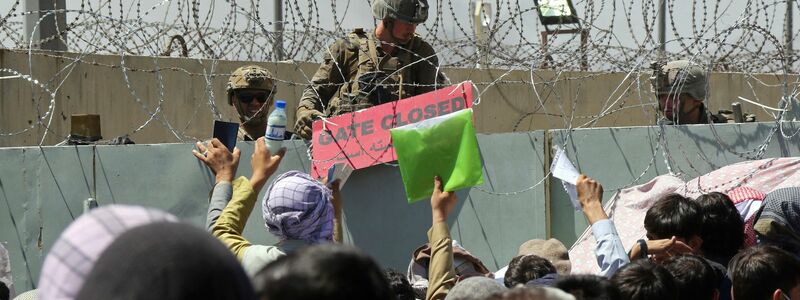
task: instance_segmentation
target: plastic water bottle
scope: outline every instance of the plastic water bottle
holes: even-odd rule
[[[282,100],[277,100],[275,103],[275,108],[268,118],[266,131],[265,134],[265,141],[267,148],[273,156],[275,154],[281,149],[286,131],[287,119],[285,110],[286,102]]]

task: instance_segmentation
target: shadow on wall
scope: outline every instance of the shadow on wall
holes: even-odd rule
[[[345,223],[350,241],[378,259],[384,267],[389,267],[405,271],[411,258],[412,251],[421,245],[427,242],[427,232],[431,225],[431,215],[430,202],[427,198],[412,204],[408,204],[400,172],[398,168],[382,165],[356,171],[343,188]],[[468,196],[467,189],[456,192],[459,200],[447,224],[452,228],[456,218],[460,213]],[[358,186],[358,191],[352,188]]]

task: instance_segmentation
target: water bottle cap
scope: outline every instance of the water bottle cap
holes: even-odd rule
[[[286,104],[286,102],[282,100],[277,100],[275,104],[276,107],[279,108],[285,108]]]

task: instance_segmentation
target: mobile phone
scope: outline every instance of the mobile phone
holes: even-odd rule
[[[239,128],[239,123],[227,122],[216,120],[214,122],[213,134],[213,138],[217,138],[225,145],[228,150],[232,152],[236,144],[237,137]]]

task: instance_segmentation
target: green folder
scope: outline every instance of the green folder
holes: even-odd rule
[[[483,167],[472,118],[473,114],[471,108],[396,128],[391,129],[392,142],[396,152],[408,200],[411,203],[431,197],[434,186],[434,176],[438,175],[442,178],[444,191],[451,191],[483,184]]]

